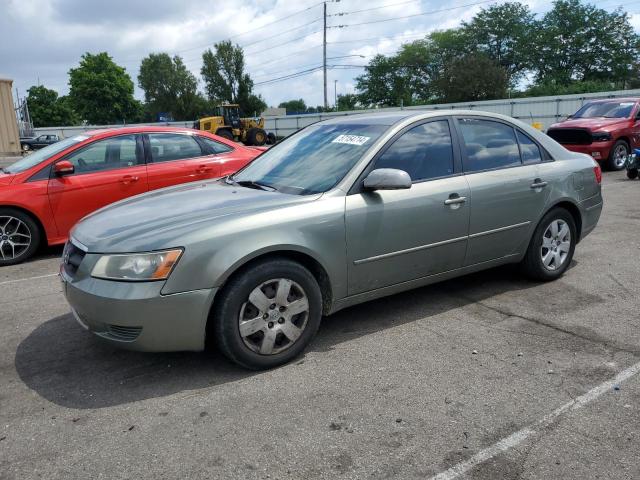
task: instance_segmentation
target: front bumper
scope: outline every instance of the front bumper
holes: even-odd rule
[[[579,153],[583,153],[589,155],[597,161],[604,161],[608,160],[610,153],[614,143],[613,141],[608,141],[604,142],[598,142],[587,145],[579,145],[563,144],[563,147],[571,151]]]
[[[77,280],[72,279],[62,269],[61,274],[64,293],[75,317],[82,326],[93,333],[102,340],[119,347],[132,350],[160,352],[177,351],[199,351],[204,350],[207,318],[217,289],[206,289],[167,295],[160,293],[165,282],[142,282],[138,283],[109,281],[87,277]]]

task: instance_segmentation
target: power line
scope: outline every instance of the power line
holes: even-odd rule
[[[278,33],[268,37],[265,37],[250,43],[242,45],[243,48],[258,44],[262,44],[264,41],[284,35],[293,31],[301,29],[318,22],[322,19],[319,18],[312,21],[302,25]]]
[[[300,50],[292,52],[282,57],[278,57],[258,64],[252,65],[252,68],[260,67],[261,66],[279,62],[280,61],[287,60],[294,56],[304,53],[322,46],[322,44],[318,44],[311,47]]]
[[[354,26],[366,25],[371,24],[381,23],[398,20],[410,18],[414,18],[420,16],[430,15],[443,12],[451,11],[478,5],[490,3],[495,3],[495,0],[485,0],[481,1],[449,8],[436,10],[403,16],[371,21],[356,23],[332,26],[328,28],[346,28]]]
[[[405,4],[412,3],[420,2],[422,0],[405,0],[405,1],[389,4],[384,5],[365,9],[349,11],[345,12],[340,12],[335,14],[327,15],[331,17],[337,16],[341,16],[359,13],[377,10],[391,7]]]
[[[254,86],[264,85],[274,83],[299,77],[300,76],[307,75],[316,71],[319,71],[323,69],[322,65],[316,67],[301,71],[291,74],[283,76],[260,82],[255,83]]]

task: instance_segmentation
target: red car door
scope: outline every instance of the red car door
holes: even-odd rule
[[[48,183],[48,197],[59,234],[65,237],[76,222],[88,214],[109,204],[128,197],[146,192],[148,188],[146,167],[143,156],[142,139],[137,135],[130,134],[111,137],[94,142],[60,159],[70,161],[74,167],[74,173],[52,177]]]
[[[151,190],[208,178],[220,177],[220,166],[214,155],[210,155],[208,151],[189,133],[147,133],[145,137],[145,144],[149,189]]]

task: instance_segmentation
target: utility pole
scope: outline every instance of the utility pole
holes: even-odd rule
[[[326,52],[327,44],[327,5],[326,0],[323,4],[323,13],[324,11],[323,20],[323,66],[324,88],[324,108],[326,112],[328,110],[327,87],[327,56]]]
[[[337,96],[337,84],[338,80],[336,79],[334,79],[334,104],[336,113],[338,111]]]

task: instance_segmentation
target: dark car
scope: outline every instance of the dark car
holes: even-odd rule
[[[586,104],[565,121],[552,125],[547,131],[548,135],[569,150],[587,154],[611,170],[620,170],[624,168],[627,157],[634,149],[640,147],[640,111],[638,98],[619,98],[593,101]]]
[[[20,141],[21,145],[21,149],[26,152],[43,148],[59,141],[60,139],[58,135],[52,134],[45,134],[37,137],[31,138],[21,138]]]

